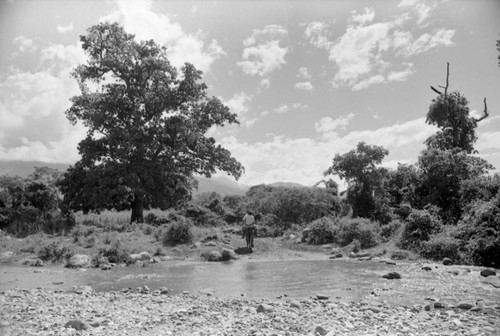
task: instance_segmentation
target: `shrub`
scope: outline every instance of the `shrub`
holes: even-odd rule
[[[358,239],[354,239],[351,243],[351,251],[355,253],[359,252],[361,248],[361,244],[359,240]]]
[[[380,236],[386,240],[386,241],[391,239],[402,226],[404,224],[399,220],[394,220],[389,223],[381,227]]]
[[[426,258],[437,260],[441,260],[444,258],[449,258],[455,261],[459,261],[461,258],[459,250],[462,244],[460,240],[454,237],[453,231],[455,230],[455,227],[449,227],[441,232],[431,236],[429,240],[422,243],[420,254]]]
[[[334,242],[336,239],[336,229],[335,224],[331,219],[327,217],[323,217],[312,222],[309,227],[310,231],[307,239],[307,243],[312,244],[320,245]]]
[[[99,248],[97,259],[104,257],[108,258],[109,262],[114,263],[123,263],[127,261],[130,253],[126,248],[122,246],[121,242],[119,240],[115,240],[108,246]]]
[[[405,225],[399,244],[402,248],[409,249],[420,250],[422,243],[429,240],[430,236],[440,231],[442,224],[440,220],[434,212],[427,210],[413,210],[407,219]]]
[[[162,241],[164,245],[189,243],[192,242],[194,234],[193,233],[193,224],[191,220],[187,218],[180,218],[176,221],[171,223],[163,234]]]
[[[345,246],[349,244],[355,240],[359,240],[361,249],[363,249],[372,247],[377,245],[378,237],[377,229],[378,225],[370,220],[363,218],[348,219],[347,217],[340,219],[337,233],[338,241],[341,246]]]
[[[146,224],[141,224],[139,227],[141,231],[142,231],[144,235],[149,235],[153,233],[154,231],[154,227],[152,225]]]
[[[53,242],[44,246],[39,250],[37,254],[40,259],[44,261],[50,261],[55,262],[69,259],[73,254],[72,250],[66,246],[60,246],[57,242]]]

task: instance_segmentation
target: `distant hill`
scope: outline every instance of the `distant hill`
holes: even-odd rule
[[[0,175],[19,176],[24,178],[29,176],[33,172],[35,167],[42,167],[46,166],[64,172],[69,168],[70,164],[55,163],[51,163],[36,161],[6,161],[0,160]]]
[[[296,188],[303,188],[307,186],[305,186],[297,183],[289,182],[276,182],[269,184],[270,186],[279,187]]]
[[[194,190],[194,195],[206,192],[218,192],[221,196],[230,195],[244,195],[249,188],[249,186],[240,184],[225,177],[217,177],[209,179],[202,177],[197,177],[198,183],[199,181],[198,190]]]

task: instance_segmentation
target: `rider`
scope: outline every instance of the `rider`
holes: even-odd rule
[[[251,211],[247,211],[247,212],[243,218],[243,229],[242,227],[243,236],[246,240],[247,248],[251,252],[253,247],[253,243],[254,231],[256,230],[255,223],[255,218],[252,213]]]

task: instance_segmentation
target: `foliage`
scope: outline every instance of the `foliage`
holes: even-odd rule
[[[382,176],[385,172],[377,166],[389,152],[381,146],[372,146],[360,141],[356,148],[342,155],[336,154],[333,160],[332,166],[327,169],[324,173],[325,176],[335,174],[348,182],[349,186],[347,194],[347,198],[353,210],[353,217],[360,217],[371,218],[376,208],[375,201],[373,195],[376,186],[381,183]]]
[[[96,259],[101,259],[99,258],[105,257],[112,263],[123,263],[127,262],[130,254],[130,252],[127,248],[123,246],[120,240],[115,239],[109,245],[99,248],[98,254]]]
[[[476,200],[468,210],[463,219],[459,224],[461,232],[459,236],[466,246],[466,250],[469,258],[473,263],[486,266],[499,267],[500,263],[500,193],[496,193],[498,194],[490,200],[486,201],[482,200]]]
[[[260,213],[264,215],[272,215],[279,221],[279,225],[284,229],[288,228],[293,224],[307,224],[319,218],[330,215],[335,215],[339,213],[341,209],[339,197],[326,188],[310,187],[287,187],[262,185],[258,185],[250,188],[246,195],[247,199],[247,207],[255,213]]]
[[[416,191],[420,183],[420,177],[418,169],[415,165],[403,164],[398,164],[397,169],[388,171],[387,177],[384,183],[384,188],[388,195],[388,204],[392,207],[399,207],[401,203],[406,203],[416,207],[420,207],[420,201]]]
[[[174,244],[172,245],[180,244],[191,243],[194,237],[193,232],[193,224],[191,220],[187,218],[181,218],[177,221],[170,223],[166,230],[163,234],[162,241],[164,245]]]
[[[428,210],[413,210],[406,220],[404,229],[399,244],[402,248],[420,250],[423,242],[428,241],[431,236],[441,230],[442,224],[434,209]]]
[[[441,260],[444,258],[449,258],[457,262],[462,260],[460,249],[463,245],[461,240],[455,237],[456,227],[454,226],[449,226],[442,229],[444,230],[431,236],[429,240],[422,243],[422,247],[419,253],[426,258],[437,260]]]
[[[417,191],[421,199],[423,204],[431,204],[437,206],[441,209],[440,215],[445,221],[456,223],[462,214],[462,210],[460,199],[461,185],[463,181],[485,174],[488,170],[493,168],[488,162],[481,158],[467,154],[465,151],[433,149],[428,149],[421,152],[418,164],[421,176],[421,181]]]
[[[312,244],[319,245],[331,243],[336,241],[336,228],[334,220],[328,217],[323,217],[312,222],[309,227],[310,231],[308,237],[307,243]]]
[[[66,260],[70,258],[73,254],[73,251],[69,247],[65,246],[60,246],[58,242],[53,242],[49,244],[41,247],[37,254],[40,259],[47,262],[56,262]]]
[[[208,177],[218,169],[239,178],[244,168],[231,155],[229,151],[216,144],[214,138],[206,136],[206,132],[213,126],[237,123],[236,117],[217,97],[208,98],[206,85],[199,82],[202,73],[186,62],[180,73],[168,62],[166,49],[151,40],[138,42],[117,23],[101,23],[89,28],[87,35],[81,37],[82,47],[89,60],[75,69],[73,75],[80,85],[81,94],[72,98],[72,106],[65,112],[68,118],[74,125],[78,120],[88,127],[87,137],[79,143],[78,149],[82,158],[66,172],[59,185],[64,194],[64,204],[72,210],[93,211],[99,212],[104,209],[132,209],[131,221],[143,222],[143,208],[153,207],[163,209],[182,204],[189,199],[194,183],[193,172]]]
[[[403,225],[401,221],[396,219],[387,224],[382,226],[380,230],[380,236],[386,240],[388,240],[395,236],[395,235]]]
[[[372,222],[368,219],[362,218],[348,219],[350,218],[341,218],[338,223],[337,236],[338,242],[340,246],[345,246],[351,244],[355,240],[359,241],[361,249],[364,249],[376,246],[378,241],[377,224]]]

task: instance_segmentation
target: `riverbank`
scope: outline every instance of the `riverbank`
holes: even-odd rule
[[[398,335],[497,335],[500,330],[499,306],[465,309],[446,305],[439,309],[436,304],[394,307],[383,303],[373,304],[367,302],[345,303],[336,301],[326,297],[318,297],[300,301],[285,297],[274,300],[224,299],[203,295],[195,296],[184,294],[171,296],[158,293],[125,293],[119,292],[95,293],[91,291],[81,291],[77,293],[65,293],[42,290],[10,290],[0,294],[0,302],[2,306],[2,335],[198,335]]]

